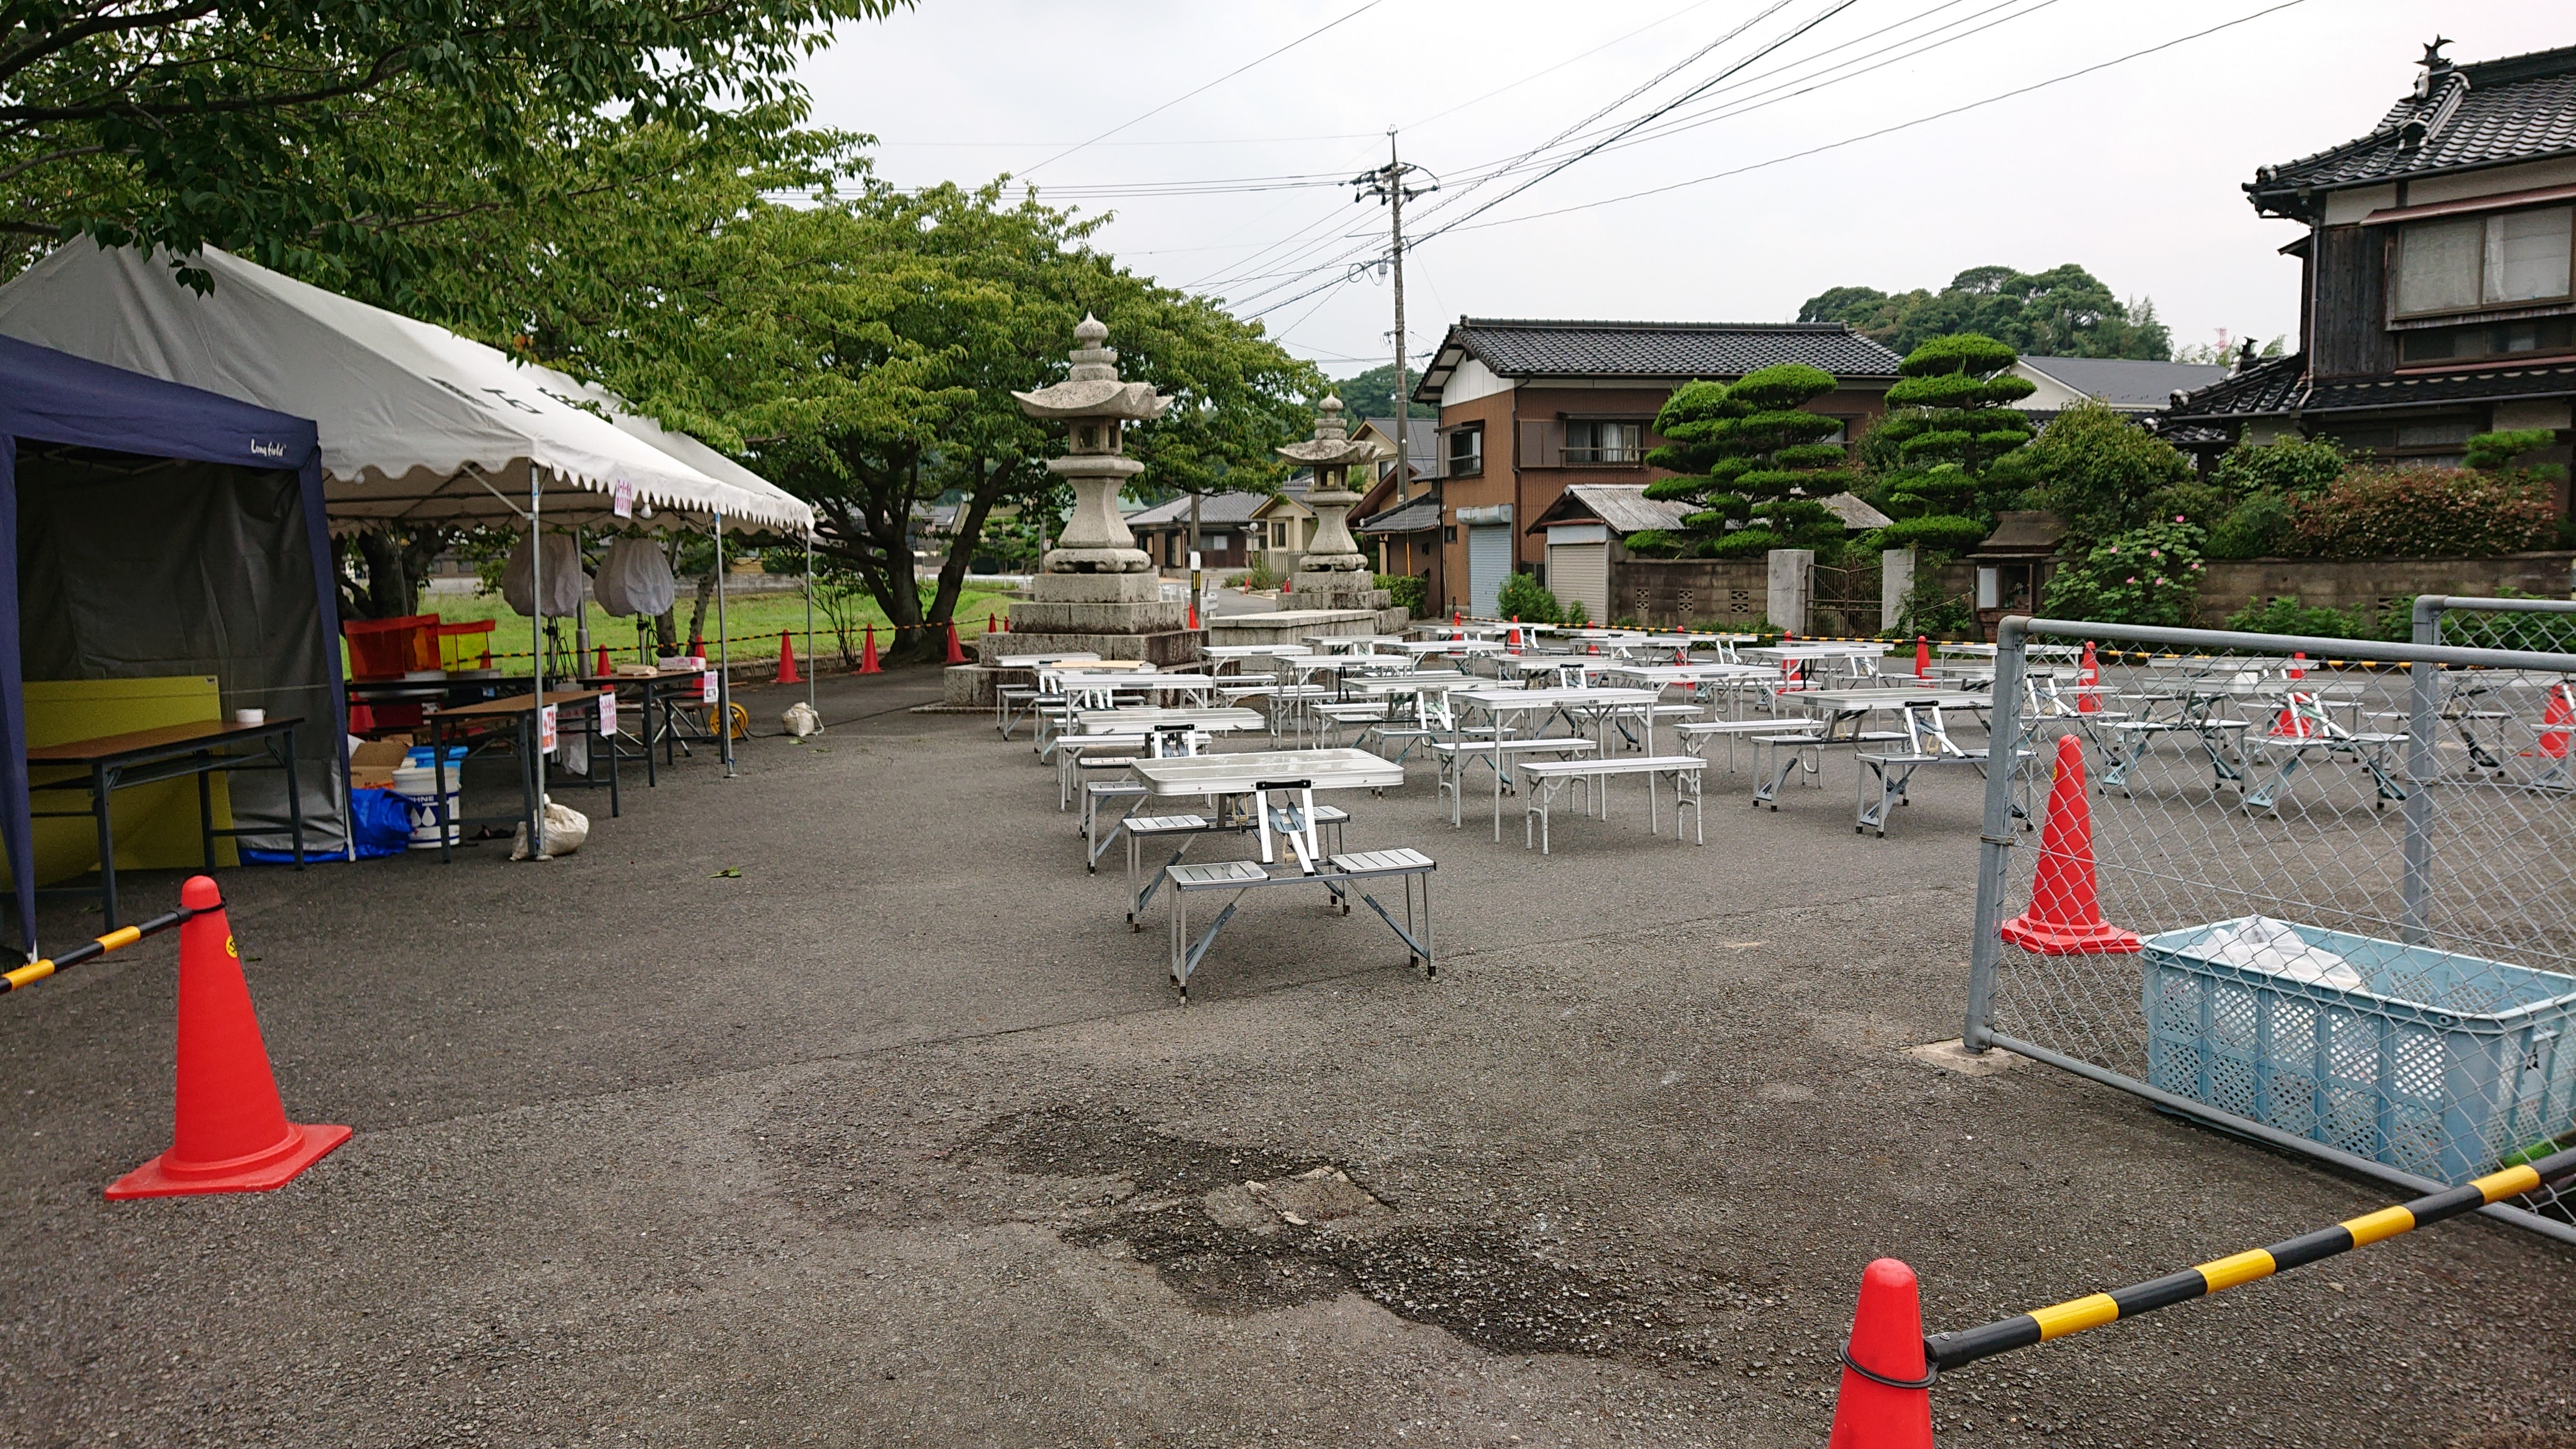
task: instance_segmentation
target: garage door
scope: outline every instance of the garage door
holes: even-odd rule
[[[1608,612],[1607,542],[1558,543],[1551,541],[1547,549],[1548,584],[1560,603],[1568,607],[1579,601],[1593,623],[1607,622]]]
[[[1490,619],[1499,617],[1499,591],[1512,568],[1512,528],[1508,525],[1494,526],[1471,526],[1468,530],[1468,557],[1470,577],[1470,609],[1475,616]]]

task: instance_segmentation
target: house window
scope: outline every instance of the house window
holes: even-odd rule
[[[1482,427],[1476,426],[1457,429],[1448,434],[1447,465],[1447,476],[1454,478],[1480,476],[1483,470],[1482,455]]]
[[[1564,462],[1569,465],[1628,465],[1642,462],[1644,429],[1642,423],[1625,421],[1568,421],[1565,425]]]
[[[2462,362],[2521,354],[2562,354],[2576,349],[2576,318],[2561,316],[2465,326],[2431,328],[2399,333],[2401,363],[2412,365]]]
[[[2400,233],[2393,312],[2398,316],[2411,316],[2568,299],[2571,289],[2571,237],[2576,237],[2576,207],[2561,206],[2476,217],[2451,218],[2408,225]]]
[[[1273,520],[1270,524],[1270,547],[1277,549],[1286,549],[1292,547],[1292,526],[1290,520]]]

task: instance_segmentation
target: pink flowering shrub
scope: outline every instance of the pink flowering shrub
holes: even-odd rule
[[[2481,557],[2548,547],[2557,522],[2545,483],[2523,470],[2482,471],[2415,465],[2353,467],[2319,493],[2299,501],[2291,531],[2301,553],[2333,559]]]

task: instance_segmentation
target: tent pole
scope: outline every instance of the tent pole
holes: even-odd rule
[[[735,778],[737,773],[732,742],[730,713],[731,709],[726,614],[725,560],[722,540],[723,514],[719,510],[714,517],[714,539],[715,597],[718,619],[718,691],[716,723],[725,778]]]
[[[804,578],[806,677],[809,709],[816,708],[816,672],[818,667],[814,653],[814,565],[812,536],[810,530],[805,539],[805,569]]]
[[[576,615],[576,632],[574,664],[569,677],[577,682],[591,663],[591,637],[589,611],[586,600]],[[581,558],[582,531],[575,525],[572,534],[577,565]]]
[[[545,681],[544,586],[540,524],[541,494],[541,471],[532,462],[529,511],[532,597],[532,710],[543,710]],[[537,807],[530,824],[530,859],[545,859],[546,758],[538,745],[538,719],[532,712],[522,739],[534,758],[527,765],[537,784]]]

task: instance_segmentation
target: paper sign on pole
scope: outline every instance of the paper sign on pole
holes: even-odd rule
[[[634,488],[631,482],[620,478],[614,483],[612,493],[612,514],[619,519],[631,519],[633,515]]]
[[[598,731],[602,737],[613,736],[617,731],[617,696],[613,690],[601,692],[598,701]]]
[[[541,754],[551,754],[556,751],[558,743],[558,706],[550,704],[539,707],[537,721],[538,749]]]
[[[702,672],[700,682],[700,702],[711,705],[719,702],[719,691],[718,672],[711,669]]]

